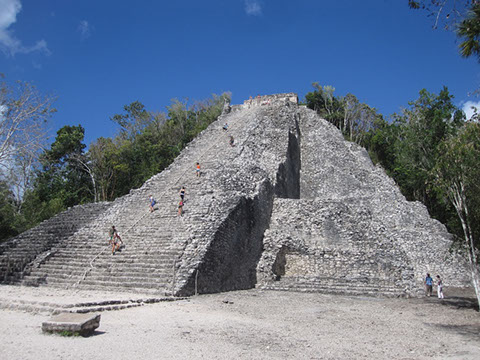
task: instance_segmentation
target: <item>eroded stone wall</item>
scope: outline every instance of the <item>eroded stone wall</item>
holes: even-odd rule
[[[256,268],[263,249],[263,234],[269,223],[273,199],[273,188],[269,181],[265,180],[260,187],[258,193],[253,199],[242,197],[223,222],[216,230],[212,240],[207,244],[208,248],[198,267],[192,274],[188,281],[179,293],[181,295],[190,295],[196,292],[201,293],[208,293],[253,288],[256,284]]]
[[[441,274],[446,284],[456,286],[467,286],[470,280],[464,259],[451,250],[452,238],[443,225],[430,217],[422,203],[406,201],[393,180],[386,175],[382,169],[374,166],[365,150],[357,145],[344,140],[339,130],[308,109],[298,108],[298,116],[301,150],[300,200],[277,199],[274,204],[271,225],[265,234],[264,243],[265,250],[258,266],[259,286],[269,288],[279,287],[283,289],[294,288],[301,282],[304,289],[320,288],[324,290],[329,287],[339,291],[337,284],[343,284],[345,293],[354,286],[371,292],[374,288],[397,294],[414,295],[422,290],[425,273]]]

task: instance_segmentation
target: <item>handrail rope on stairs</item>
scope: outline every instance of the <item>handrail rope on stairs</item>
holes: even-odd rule
[[[172,289],[171,291],[173,296],[175,292],[176,272],[176,264],[178,259],[174,259],[173,263],[172,276]],[[201,153],[200,158],[202,158],[208,153],[215,147],[218,147],[218,143],[214,143]],[[192,170],[185,170],[175,183],[175,185],[178,185],[183,178],[184,178],[186,173]],[[230,126],[229,129],[231,130],[235,130],[238,126]],[[185,231],[185,225],[183,221],[182,220],[182,226]],[[211,207],[211,203],[207,212],[208,214],[209,212]],[[194,255],[197,255],[198,249],[196,249]],[[224,169],[225,168],[225,164],[219,164],[222,165]],[[237,121],[232,124],[237,125]]]
[[[253,134],[255,131],[260,125],[260,123],[258,121],[257,123],[253,130],[253,133],[249,135],[244,139],[243,140],[241,144],[243,146],[253,135]],[[193,255],[196,256],[197,256],[200,250],[199,246],[198,248],[196,248]],[[195,282],[195,287],[197,286],[198,276],[198,270],[197,268]],[[220,163],[220,165],[224,168],[227,166],[223,163]],[[207,213],[211,212],[210,211],[210,207],[211,209],[212,204],[210,204]],[[195,295],[197,295],[197,288],[195,291]],[[174,281],[175,279],[175,271],[173,275],[174,277]],[[173,294],[173,289],[172,291],[172,296]],[[211,148],[214,146],[212,145],[213,146],[209,148]]]

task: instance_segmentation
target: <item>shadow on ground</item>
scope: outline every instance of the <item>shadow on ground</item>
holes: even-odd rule
[[[479,306],[476,298],[471,297],[457,296],[453,296],[438,301],[443,306],[445,306],[456,309],[472,309],[478,311],[479,311]]]
[[[437,303],[442,306],[445,306],[449,308],[460,310],[472,310],[479,311],[479,306],[474,290],[471,288],[461,288],[449,287],[445,293],[445,299],[438,299],[435,293],[430,297],[421,297],[417,299],[420,301],[426,303]]]
[[[472,340],[479,341],[480,339],[480,325],[453,325],[433,324],[425,324],[437,329],[440,331],[444,331],[462,335],[463,336],[467,337]]]

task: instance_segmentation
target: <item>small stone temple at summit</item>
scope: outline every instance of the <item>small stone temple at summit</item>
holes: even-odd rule
[[[69,288],[138,291],[178,296],[255,288],[263,289],[388,296],[416,296],[422,289],[425,273],[441,274],[447,286],[469,286],[470,280],[465,261],[458,253],[451,251],[452,237],[441,223],[431,218],[424,204],[407,201],[391,178],[379,167],[374,165],[364,148],[345,140],[338,129],[298,102],[297,94],[290,93],[255,97],[238,106],[226,104],[223,114],[186,147],[170,166],[147,181],[141,187],[114,201],[75,206],[28,231],[0,245],[0,280],[4,283]],[[114,224],[126,245],[113,257],[108,242],[108,232]],[[187,191],[183,217],[178,215],[179,190],[184,185]],[[157,201],[155,212],[149,212],[148,199],[151,194]],[[201,163],[202,175],[195,177],[195,165]]]

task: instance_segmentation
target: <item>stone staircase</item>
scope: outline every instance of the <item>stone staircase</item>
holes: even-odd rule
[[[59,247],[54,255],[46,263],[31,270],[30,274],[24,277],[22,283],[26,285],[46,285],[67,288],[118,290],[122,289],[132,291],[139,290],[157,293],[170,293],[174,292],[175,263],[181,256],[190,231],[202,224],[204,215],[209,211],[207,206],[200,206],[205,186],[224,164],[217,157],[222,146],[228,153],[228,139],[218,123],[214,130],[220,141],[205,144],[199,141],[189,146],[189,154],[183,153],[173,166],[148,181],[145,185],[113,203],[110,208],[96,221],[81,229]],[[108,241],[108,230],[114,224],[125,244],[124,248],[113,256]],[[177,217],[178,192],[181,186],[186,186],[187,191],[184,217]],[[203,177],[195,178],[193,157],[191,153],[197,154],[204,170]],[[228,120],[232,121],[228,133],[235,133],[236,129],[240,131],[243,124],[232,115]],[[158,202],[153,213],[148,212],[148,198],[151,193]]]
[[[60,246],[80,228],[86,225],[107,209],[111,205],[107,203],[97,203],[78,206],[73,207],[43,222],[36,227],[23,233],[7,242],[0,244],[0,280],[4,283],[13,283],[18,281],[23,277],[29,266],[38,265],[44,262],[55,253],[58,246]]]
[[[53,248],[45,249],[45,255],[42,261],[30,261],[14,280],[24,285],[74,289],[109,290],[173,295],[190,294],[196,292],[214,292],[219,286],[224,288],[253,287],[251,280],[255,267],[252,263],[233,258],[224,251],[254,251],[249,248],[235,249],[238,243],[227,249],[220,242],[254,233],[254,241],[258,243],[268,222],[270,212],[268,203],[272,201],[278,167],[285,158],[288,141],[289,122],[285,120],[286,115],[293,122],[293,118],[284,105],[278,107],[254,108],[225,115],[220,118],[188,145],[172,165],[146,182],[143,186],[116,200],[94,216],[92,221],[76,228],[64,238],[58,240]],[[108,242],[108,231],[112,225],[116,227],[125,245],[123,249],[112,256]],[[232,261],[242,261],[235,274],[231,274],[227,285],[216,278],[218,267],[230,268]],[[259,213],[257,202],[259,194],[264,187],[269,188],[264,201],[267,205],[254,221],[248,217],[251,211]],[[183,217],[177,215],[180,186],[185,186],[187,191]],[[148,199],[151,194],[157,201],[155,212],[149,213]],[[195,177],[195,164],[201,162],[202,174],[201,178]],[[229,135],[235,137],[235,146],[229,146]],[[270,145],[271,138],[276,136],[282,139]],[[226,133],[222,128],[226,121],[230,125]],[[76,223],[73,215],[66,224]],[[239,219],[237,213],[245,215],[246,219]],[[254,242],[250,237],[241,241]]]

